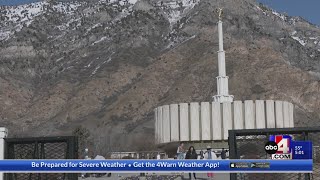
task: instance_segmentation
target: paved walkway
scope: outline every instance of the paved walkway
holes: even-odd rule
[[[178,180],[189,179],[189,175],[186,173],[184,173],[183,176],[178,176],[173,174],[169,174],[157,175],[156,174],[152,175],[148,175],[145,177],[139,177],[139,174],[120,174],[119,173],[120,177],[118,177],[118,174],[112,174],[111,177],[104,176],[102,177],[89,177],[82,179],[83,178],[79,178],[79,180],[168,180]],[[229,180],[229,174],[215,173],[213,179],[216,180]],[[196,174],[197,179],[203,180],[207,180],[209,179],[206,174]]]

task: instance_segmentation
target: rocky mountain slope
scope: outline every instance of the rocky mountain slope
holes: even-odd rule
[[[203,0],[104,0],[84,1],[45,1],[19,6],[10,7],[4,6],[0,7],[0,103],[0,124],[9,128],[10,136],[31,136],[70,135],[77,127],[82,126],[90,131],[90,142],[98,153],[113,150],[145,149],[149,143],[153,143],[153,109],[160,105],[180,102],[209,101],[216,92],[217,60],[217,16],[214,12],[217,7],[224,7],[224,27],[227,70],[230,80],[230,93],[234,95],[236,100],[255,99],[270,99],[290,101],[295,104],[295,126],[313,126],[319,124],[320,110],[320,28],[298,17],[287,17],[251,0],[225,0],[221,1]]]

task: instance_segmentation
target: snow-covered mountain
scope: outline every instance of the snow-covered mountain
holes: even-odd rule
[[[311,31],[305,32],[306,29],[300,28],[301,26],[305,25],[310,26],[311,24],[300,17],[293,17],[279,13],[273,10],[268,8],[261,4],[260,4],[255,7],[259,10],[265,15],[274,18],[274,16],[275,16],[287,24],[293,25],[294,29],[290,34],[290,37],[295,40],[299,42],[302,46],[307,46],[315,49],[319,51],[320,51],[320,37],[317,33],[317,29],[319,29],[319,27],[313,25],[315,29],[315,31]]]
[[[8,126],[11,135],[68,135],[80,125],[90,131],[93,145],[99,153],[111,147],[120,149],[140,146],[145,149],[153,142],[153,108],[160,105],[178,102],[207,101],[215,94],[217,70],[217,17],[215,10],[219,7],[224,7],[224,25],[227,72],[230,79],[230,93],[235,95],[235,99],[276,99],[290,101],[296,105],[295,116],[297,126],[309,126],[317,124],[320,117],[320,42],[320,29],[299,17],[290,17],[274,11],[252,0],[225,0],[221,1],[203,0],[94,0],[66,1],[44,1],[18,6],[0,6],[0,95],[0,120],[3,126]]]

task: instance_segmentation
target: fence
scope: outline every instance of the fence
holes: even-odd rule
[[[228,139],[230,151],[229,153],[230,159],[267,159],[269,155],[265,152],[264,147],[265,143],[268,141],[269,135],[275,135],[280,134],[291,135],[293,138],[293,140],[305,140],[312,141],[313,147],[313,174],[301,173],[280,173],[267,174],[261,173],[257,174],[251,173],[234,173],[230,174],[230,179],[233,180],[314,180],[320,180],[320,139],[320,127],[313,127],[311,128],[287,128],[265,129],[258,129],[236,130],[229,130],[229,139]]]
[[[71,135],[66,137],[47,137],[25,138],[5,138],[6,149],[5,150],[5,159],[78,159],[78,146],[77,139]],[[5,174],[5,180],[78,180],[77,174],[69,174],[57,173],[53,174],[45,173],[16,173],[12,174],[7,173],[9,174]]]

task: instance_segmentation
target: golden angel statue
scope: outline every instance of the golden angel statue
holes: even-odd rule
[[[222,19],[223,11],[221,8],[218,8],[217,12],[218,10],[219,20],[221,20]]]

